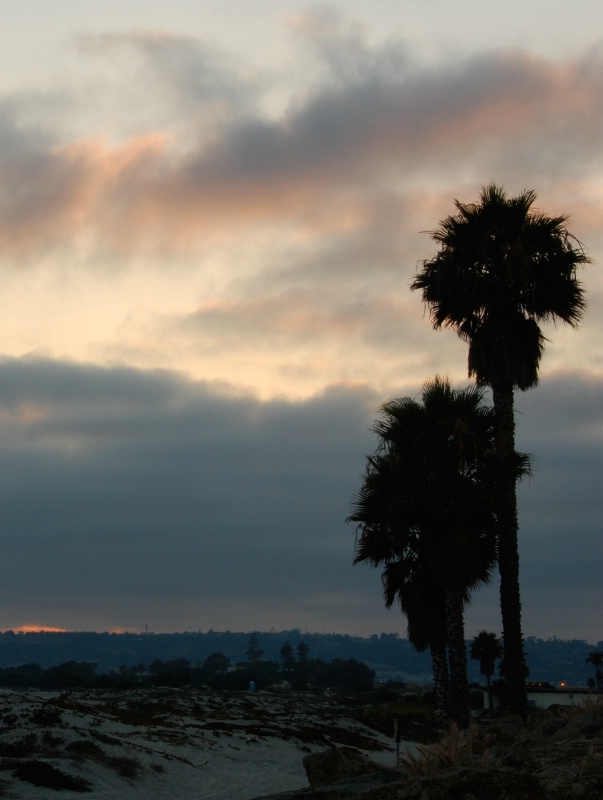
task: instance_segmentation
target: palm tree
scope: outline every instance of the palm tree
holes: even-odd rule
[[[471,642],[470,657],[480,661],[480,673],[486,677],[489,710],[493,711],[493,702],[491,686],[491,678],[494,673],[496,661],[503,656],[503,649],[501,644],[495,633],[484,631],[478,633]]]
[[[355,562],[385,567],[382,576],[386,606],[391,607],[397,598],[407,619],[409,640],[420,650],[431,649],[439,711],[465,727],[469,720],[469,703],[463,611],[472,589],[489,580],[495,561],[495,518],[491,501],[492,470],[489,465],[493,443],[493,411],[481,404],[483,392],[478,386],[454,391],[446,380],[437,378],[424,384],[420,403],[411,398],[396,399],[381,406],[382,418],[372,428],[381,438],[376,454],[368,457],[362,488],[356,498],[349,521],[358,523]]]
[[[601,669],[603,666],[603,651],[593,651],[587,656],[586,662],[592,664],[595,670],[595,687],[598,689],[603,689],[603,670]]]
[[[513,466],[515,450],[514,389],[526,390],[536,386],[545,340],[538,323],[560,320],[572,326],[578,325],[585,307],[584,292],[576,276],[577,266],[590,262],[580,244],[568,233],[565,216],[549,217],[534,209],[535,193],[528,189],[516,197],[508,197],[502,188],[492,184],[482,188],[479,203],[465,204],[455,200],[457,214],[447,217],[431,235],[441,248],[434,258],[424,261],[410,288],[422,291],[422,298],[429,307],[434,328],[451,327],[469,346],[468,369],[479,385],[491,387],[496,420],[498,549],[500,580],[500,597],[508,688],[509,711],[523,714],[526,706],[525,681],[526,669],[523,652],[517,535],[516,473]]]
[[[401,610],[407,619],[407,638],[420,653],[428,649],[431,656],[436,702],[436,715],[443,724],[455,716],[455,710],[451,706],[451,672],[448,654],[447,620],[452,616],[452,610],[448,611],[446,605],[446,597],[441,585],[436,582],[425,564],[422,569],[421,558],[417,552],[409,557],[385,564],[382,576],[385,604],[389,608],[398,600]],[[461,680],[461,687],[455,686],[455,696],[463,716],[464,687]],[[364,560],[357,557],[355,563]]]

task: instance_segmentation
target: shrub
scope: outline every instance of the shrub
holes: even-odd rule
[[[36,746],[37,739],[36,734],[32,733],[26,735],[20,739],[10,742],[0,742],[0,756],[12,758],[22,758],[31,754]]]
[[[91,784],[83,779],[66,774],[46,762],[31,760],[18,765],[14,771],[13,775],[36,786],[41,786],[57,790],[66,789],[71,791],[86,792],[93,790]]]
[[[32,714],[30,719],[33,723],[41,726],[50,727],[59,724],[61,721],[61,711],[59,708],[46,706],[43,706],[36,709]]]
[[[116,757],[107,757],[104,761],[107,765],[113,768],[121,777],[128,778],[135,778],[141,770],[142,766],[139,760],[135,758],[118,756]]]
[[[44,745],[51,747],[56,747],[64,743],[64,737],[52,735],[51,731],[44,731],[42,737],[42,741]]]
[[[71,741],[66,748],[67,752],[75,756],[80,756],[97,758],[105,756],[102,748],[97,743],[87,739]]]

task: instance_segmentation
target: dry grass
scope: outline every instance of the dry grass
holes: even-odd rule
[[[415,754],[409,752],[400,759],[400,767],[405,774],[410,777],[421,777],[452,768],[467,767],[488,767],[494,765],[495,759],[491,747],[493,743],[493,737],[481,733],[477,725],[472,722],[467,730],[460,730],[457,725],[453,724],[437,743],[417,746]]]
[[[602,734],[603,698],[599,696],[574,706],[554,706],[547,710],[537,710],[531,713],[526,726],[519,720],[500,718],[484,729],[473,722],[465,732],[453,725],[436,743],[418,746],[415,753],[408,753],[399,761],[402,772],[411,778],[421,778],[452,769],[496,769],[506,767],[522,770],[545,781],[574,780],[590,778],[601,780],[603,776],[603,738]]]
[[[596,697],[590,696],[586,698],[578,705],[567,706],[559,707],[564,709],[565,713],[569,716],[579,716],[585,713],[595,716],[603,716],[603,696],[597,695]]]

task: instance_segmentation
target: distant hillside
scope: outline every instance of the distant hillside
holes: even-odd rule
[[[47,668],[72,660],[97,663],[98,672],[107,672],[122,665],[149,664],[155,660],[187,659],[193,665],[201,663],[212,653],[221,652],[234,662],[245,661],[251,633],[206,631],[165,634],[104,633],[86,632],[57,633],[53,632],[25,633],[6,632],[0,635],[0,668],[31,663]],[[429,654],[419,654],[407,640],[395,634],[376,634],[365,638],[339,634],[302,633],[295,629],[287,631],[258,633],[259,643],[265,659],[278,661],[281,647],[288,641],[295,649],[302,640],[309,646],[309,657],[326,660],[354,658],[370,666],[380,677],[411,681],[418,679],[429,680],[431,669]],[[594,649],[603,649],[603,642],[593,645],[581,640],[539,639],[531,636],[525,641],[531,680],[585,686],[593,668],[585,660]],[[480,680],[478,662],[469,661],[470,680]]]

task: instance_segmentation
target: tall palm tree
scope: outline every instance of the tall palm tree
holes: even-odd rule
[[[513,465],[515,450],[514,389],[526,390],[536,385],[545,340],[538,323],[560,320],[572,326],[577,325],[585,308],[584,293],[576,275],[577,266],[590,262],[580,244],[568,233],[565,216],[547,216],[534,209],[535,193],[529,189],[514,197],[508,197],[502,188],[492,184],[482,188],[479,203],[465,204],[455,200],[457,213],[444,219],[431,235],[441,249],[432,259],[424,261],[411,286],[412,290],[421,290],[424,302],[429,306],[434,328],[451,327],[469,346],[468,369],[479,385],[491,387],[496,419],[498,549],[500,580],[500,593],[509,711],[523,714],[526,706],[525,684],[526,668],[523,651],[517,534],[516,474]]]
[[[495,633],[484,631],[478,633],[471,642],[470,655],[472,659],[480,660],[480,673],[486,677],[489,710],[493,711],[493,703],[491,681],[492,675],[494,674],[496,661],[503,656],[503,649],[501,644]]]
[[[420,402],[408,397],[391,401],[381,407],[382,418],[372,428],[381,438],[376,454],[368,458],[362,487],[356,498],[349,521],[358,523],[355,562],[385,567],[382,576],[386,606],[390,607],[397,598],[408,621],[409,639],[419,650],[431,648],[439,710],[464,726],[469,722],[469,704],[463,611],[472,589],[488,580],[495,562],[495,517],[491,500],[492,470],[489,466],[493,443],[493,411],[482,404],[483,391],[476,387],[454,391],[445,379],[437,378],[424,384]]]

